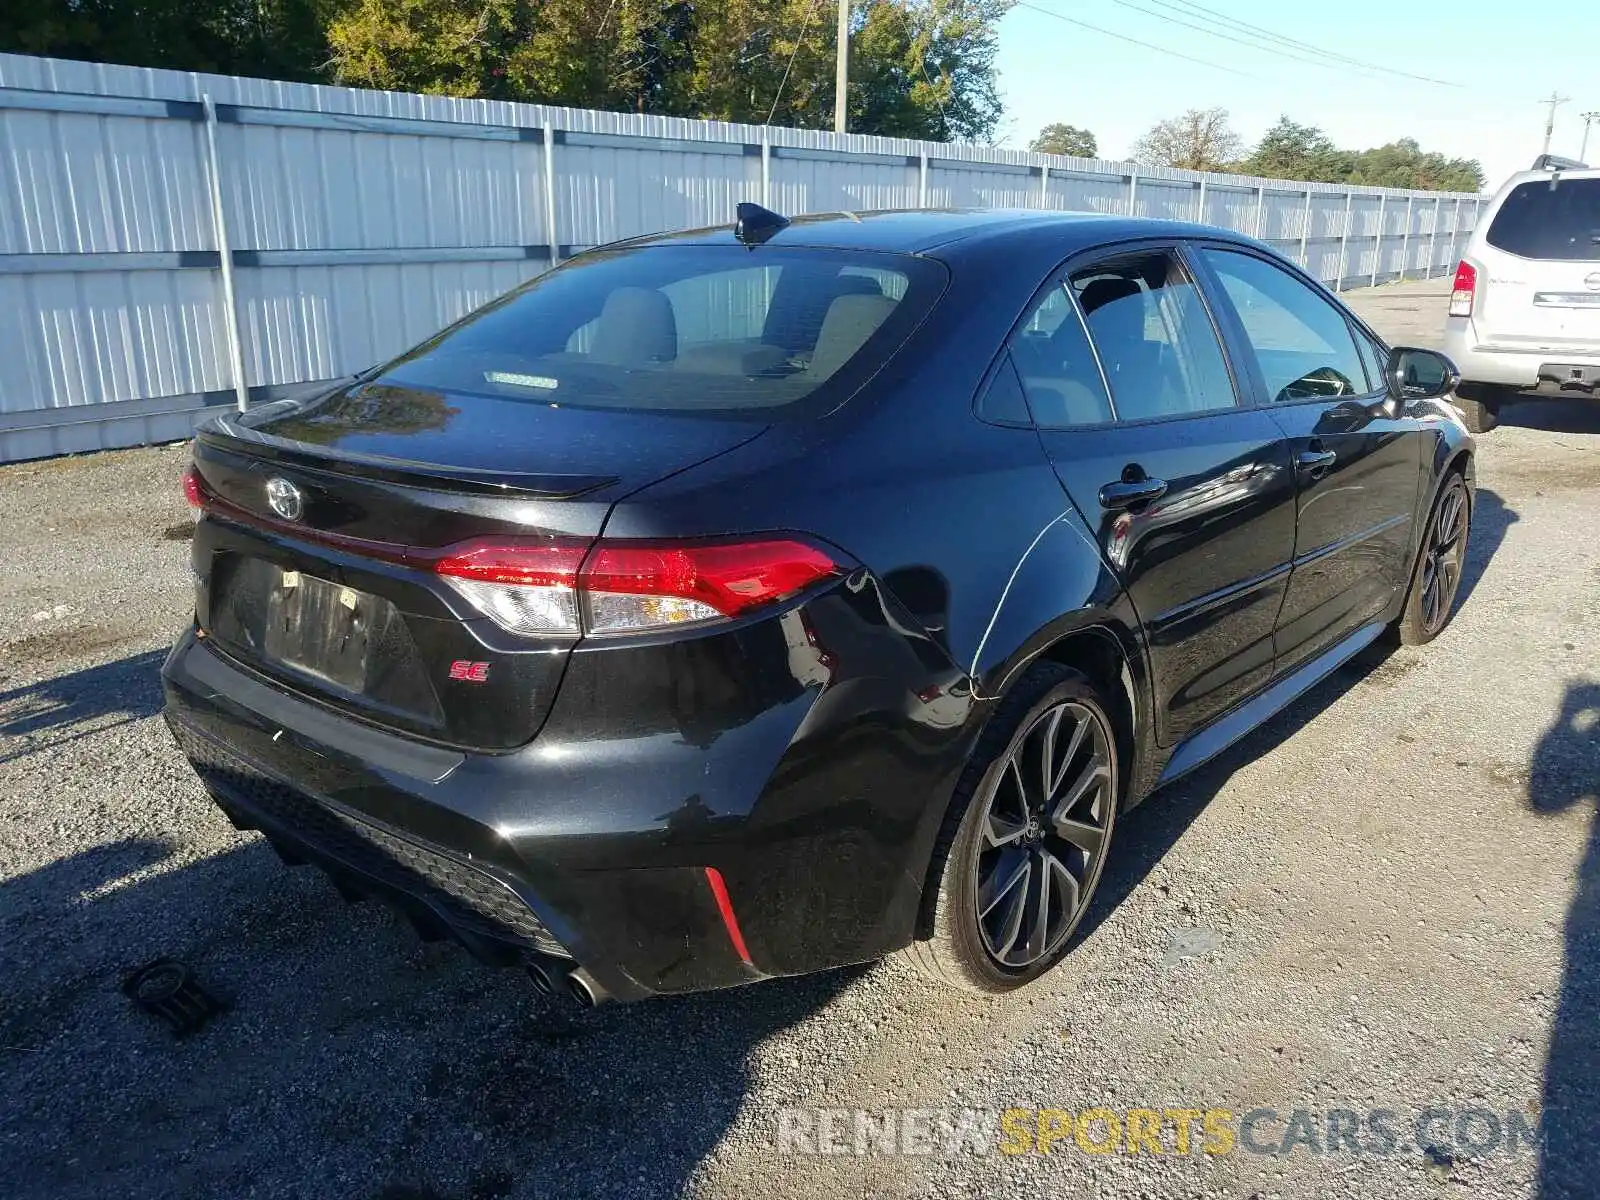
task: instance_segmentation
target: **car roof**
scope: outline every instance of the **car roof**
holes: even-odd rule
[[[1600,178],[1600,168],[1583,168],[1552,170],[1528,170],[1515,173],[1503,184],[1498,194],[1503,196],[1519,185],[1530,182],[1548,182],[1558,178],[1562,180],[1573,179],[1591,179]]]
[[[1034,210],[945,208],[823,213],[795,217],[766,243],[774,246],[835,248],[923,254],[958,243],[1013,237],[1032,237],[1049,230],[1066,251],[1140,237],[1219,237],[1237,241],[1250,240],[1233,232],[1192,223],[1086,212],[1054,212]],[[619,246],[727,244],[733,240],[732,224],[639,237],[612,244]]]

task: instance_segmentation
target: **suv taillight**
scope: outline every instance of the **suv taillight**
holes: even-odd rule
[[[190,507],[198,511],[205,508],[208,498],[205,486],[198,472],[192,464],[184,470],[182,477],[182,487],[186,501]]]
[[[830,556],[805,542],[789,539],[693,544],[616,541],[594,544],[562,539],[536,543],[487,539],[454,546],[433,564],[435,572],[476,608],[511,633],[563,636],[620,634],[658,630],[724,620],[788,598],[841,570]]]
[[[1453,317],[1470,317],[1473,311],[1478,272],[1475,266],[1463,259],[1459,264],[1455,276],[1449,307],[1449,315]]]

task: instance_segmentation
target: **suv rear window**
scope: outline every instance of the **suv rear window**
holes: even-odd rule
[[[906,255],[808,248],[667,245],[586,254],[498,299],[380,370],[370,383],[561,406],[775,416],[795,405],[819,412],[845,398],[895,353],[941,293],[947,277],[935,261]]]
[[[1568,179],[1556,177],[1554,181],[1542,180],[1519,184],[1510,191],[1494,216],[1486,235],[1487,244],[1524,258],[1575,261],[1600,260],[1600,178]]]

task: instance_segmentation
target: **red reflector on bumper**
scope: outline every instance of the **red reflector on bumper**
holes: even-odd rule
[[[705,874],[731,943],[735,951],[746,964],[753,964],[740,930],[723,876],[717,869],[709,866],[705,868]]]

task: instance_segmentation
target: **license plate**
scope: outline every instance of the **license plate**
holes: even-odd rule
[[[317,676],[352,692],[361,693],[365,688],[370,639],[388,602],[369,594],[298,572],[272,569],[275,579],[267,594],[262,648],[266,656],[302,672]]]

